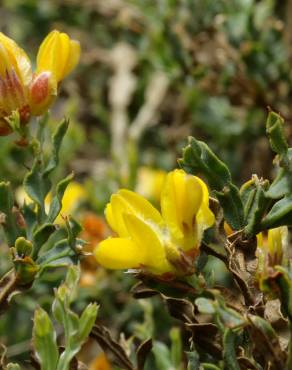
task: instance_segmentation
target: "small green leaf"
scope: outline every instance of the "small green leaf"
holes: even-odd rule
[[[270,142],[271,147],[273,151],[282,156],[286,154],[288,149],[288,145],[285,137],[284,128],[284,121],[282,117],[278,114],[274,112],[269,112],[268,118],[266,124],[266,131],[268,135]]]
[[[46,243],[49,237],[53,234],[57,227],[50,223],[45,223],[36,229],[33,235],[33,258],[36,259],[42,246]]]
[[[42,159],[39,157],[35,158],[32,168],[25,177],[23,182],[24,188],[29,197],[37,204],[44,218],[45,212],[45,199],[51,187],[51,183],[43,175],[43,166]]]
[[[226,370],[240,370],[240,367],[237,360],[236,355],[235,346],[236,348],[236,341],[237,337],[234,332],[230,329],[226,329],[223,336],[223,345],[224,347],[223,352],[223,356],[225,367]]]
[[[262,222],[262,228],[264,229],[268,229],[273,228],[284,225],[291,225],[292,223],[292,194],[288,196],[286,196],[274,204],[274,205]]]
[[[59,154],[62,142],[65,135],[67,131],[69,125],[69,121],[68,119],[64,119],[57,128],[52,137],[53,144],[53,148],[52,153],[50,157],[50,159],[44,170],[44,176],[48,176],[57,166],[59,162]]]
[[[175,368],[179,368],[182,362],[182,346],[181,333],[179,328],[178,328],[175,327],[170,330],[171,346],[171,356],[172,362],[175,366]]]
[[[198,308],[199,312],[206,314],[214,314],[216,311],[216,309],[214,305],[214,301],[213,301],[210,299],[205,298],[201,297],[202,298],[197,298],[195,301],[195,303]]]
[[[98,306],[94,303],[95,304],[90,304],[86,307],[81,316],[79,320],[78,340],[80,343],[86,340],[95,322],[97,316],[98,310]]]
[[[246,225],[244,229],[245,235],[249,237],[255,236],[261,229],[261,221],[264,214],[269,204],[269,200],[266,198],[265,191],[268,186],[268,182],[259,180],[256,176],[253,176],[252,180],[251,180],[241,188],[240,194],[243,202],[244,206],[245,221]]]
[[[183,158],[179,160],[180,166],[186,171],[195,175],[202,174],[207,180],[211,188],[217,197],[224,212],[224,217],[228,224],[235,230],[239,230],[243,228],[244,224],[244,214],[243,207],[238,188],[232,183],[231,175],[228,168],[211,150],[204,142],[199,141],[192,137],[191,137],[187,146],[183,151]]]
[[[174,366],[171,361],[171,355],[169,350],[165,344],[161,342],[155,341],[152,349],[154,356],[157,369],[161,370],[165,370],[174,369]]]
[[[21,370],[21,368],[18,364],[14,363],[9,363],[7,366],[7,370]]]
[[[199,141],[192,137],[190,137],[188,146],[183,150],[183,159],[179,160],[180,165],[187,170],[195,174],[200,173],[204,174],[208,181],[211,188],[215,190],[219,191],[223,189],[225,185],[231,182],[231,175],[227,167],[211,150],[203,141]]]
[[[73,173],[69,175],[64,179],[57,184],[56,191],[56,195],[54,196],[50,205],[50,207],[47,220],[49,222],[54,222],[61,210],[62,206],[62,199],[68,185],[72,180],[74,175],[73,174]]]
[[[12,191],[11,186],[9,182],[0,182],[0,214],[1,218],[0,225],[2,225],[5,232],[6,237],[10,247],[14,245],[17,237],[22,236],[24,233],[17,224],[16,219],[15,213],[13,213],[14,200]]]
[[[54,329],[51,321],[48,315],[42,308],[38,308],[35,312],[34,318],[33,337],[33,341],[37,356],[41,366],[41,370],[56,370],[59,355],[58,352],[58,348],[56,342],[56,333]]]
[[[197,352],[193,350],[192,352],[185,352],[187,356],[188,360],[187,370],[200,370],[200,365],[199,356]]]

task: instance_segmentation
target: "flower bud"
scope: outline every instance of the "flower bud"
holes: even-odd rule
[[[29,96],[31,112],[33,115],[38,116],[44,114],[48,109],[53,102],[57,94],[57,85],[55,80],[51,72],[43,72],[38,75],[36,75],[32,82],[30,86],[29,92]]]
[[[262,233],[257,235],[257,249],[256,253],[258,258],[257,275],[257,280],[259,281],[260,287],[264,287],[264,282],[274,271],[274,267],[278,265],[282,266],[285,261],[286,249],[288,241],[288,229],[285,225],[280,227],[268,230],[267,236]]]
[[[23,237],[20,237],[16,239],[15,245],[16,251],[18,256],[22,257],[29,256],[31,252],[33,247],[31,242]]]

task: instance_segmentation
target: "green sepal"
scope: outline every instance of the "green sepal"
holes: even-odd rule
[[[31,257],[27,256],[23,258],[19,258],[16,254],[13,260],[14,267],[15,269],[18,282],[19,285],[25,285],[29,284],[33,282],[37,273],[39,269],[38,265],[33,261]],[[12,252],[14,252],[14,248],[12,248]]]

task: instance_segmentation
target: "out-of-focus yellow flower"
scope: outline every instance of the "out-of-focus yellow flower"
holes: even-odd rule
[[[212,226],[214,222],[214,216],[209,207],[209,196],[207,187],[204,182],[197,177],[187,174],[182,170],[174,170],[167,175],[161,194],[161,213],[155,208],[143,197],[131,191],[123,189],[112,195],[110,203],[106,207],[105,216],[112,229],[117,233],[118,237],[109,238],[101,242],[95,249],[95,255],[99,264],[112,269],[142,269],[158,275],[162,275],[169,278],[175,275],[193,273],[193,262],[197,255],[204,230]]]
[[[136,190],[137,192],[148,199],[158,202],[160,198],[161,192],[167,173],[163,170],[159,170],[148,167],[141,167],[138,172],[138,176]]]
[[[285,252],[287,247],[288,241],[288,229],[285,225],[280,227],[268,230],[267,236],[260,232],[257,236],[257,248],[258,266],[257,271],[259,280],[267,276],[270,269],[277,265],[281,265],[285,256]]]
[[[112,368],[107,358],[104,353],[100,353],[96,358],[90,365],[88,370],[112,370]]]
[[[62,201],[62,207],[59,215],[56,220],[57,223],[64,223],[64,221],[63,217],[66,216],[72,215],[79,205],[87,199],[87,194],[85,189],[82,185],[77,182],[71,181],[73,182],[70,182],[65,191]],[[49,194],[46,199],[45,204],[47,209],[48,207],[48,210],[52,199],[51,194]]]
[[[18,111],[21,124],[27,123],[31,115],[40,115],[46,112],[56,96],[59,82],[75,67],[79,60],[80,54],[80,47],[78,42],[70,39],[67,34],[54,30],[45,39],[40,47],[37,58],[37,66],[35,74],[32,72],[31,63],[27,55],[13,40],[1,33],[0,34],[0,135],[6,135],[10,133],[11,129],[7,121],[13,112]]]
[[[82,185],[77,182],[70,182],[65,191],[62,201],[62,207],[59,215],[56,220],[57,223],[64,223],[64,220],[62,216],[67,216],[72,214],[77,209],[79,205],[87,199],[87,193],[85,189]],[[28,195],[25,191],[23,187],[19,187],[16,192],[16,200],[21,207],[24,203],[29,204],[34,202]],[[52,195],[50,192],[45,199],[45,204],[46,212],[50,211],[49,210],[52,199]]]

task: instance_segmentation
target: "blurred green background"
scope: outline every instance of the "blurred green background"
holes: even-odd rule
[[[269,106],[285,118],[288,140],[292,137],[291,114],[291,84],[292,1],[260,0],[70,0],[2,0],[0,8],[1,30],[26,50],[34,63],[39,44],[49,31],[56,29],[66,32],[82,44],[82,57],[78,69],[61,85],[60,96],[53,107],[50,122],[51,129],[65,115],[70,117],[71,126],[62,151],[62,162],[55,178],[62,178],[72,170],[87,196],[68,198],[74,205],[75,216],[84,224],[92,216],[86,237],[94,243],[109,234],[100,216],[111,193],[121,186],[138,190],[156,203],[163,172],[174,168],[189,135],[205,141],[229,165],[236,183],[247,181],[254,172],[266,178],[272,178],[271,166],[272,156],[265,134],[265,121]],[[130,298],[129,291],[134,282],[122,273],[109,273],[96,267],[93,261],[83,266],[84,278],[76,308],[81,309],[90,300],[102,301],[99,318],[116,333],[123,331],[128,335],[133,334],[143,339],[153,332],[158,339],[167,342],[170,328],[178,324],[165,318],[165,310],[159,300],[139,303]],[[48,276],[28,293],[15,299],[15,305],[0,323],[0,341],[8,345],[8,355],[22,361],[28,358],[32,312],[38,303],[49,308],[51,290],[63,276],[62,271],[53,276]],[[15,146],[13,135],[0,139],[0,180],[10,180],[15,188],[19,187],[28,164],[24,149]],[[0,268],[3,273],[8,267],[4,252],[0,262]],[[154,313],[159,325],[148,323]],[[220,280],[221,271],[218,265],[214,279]]]

